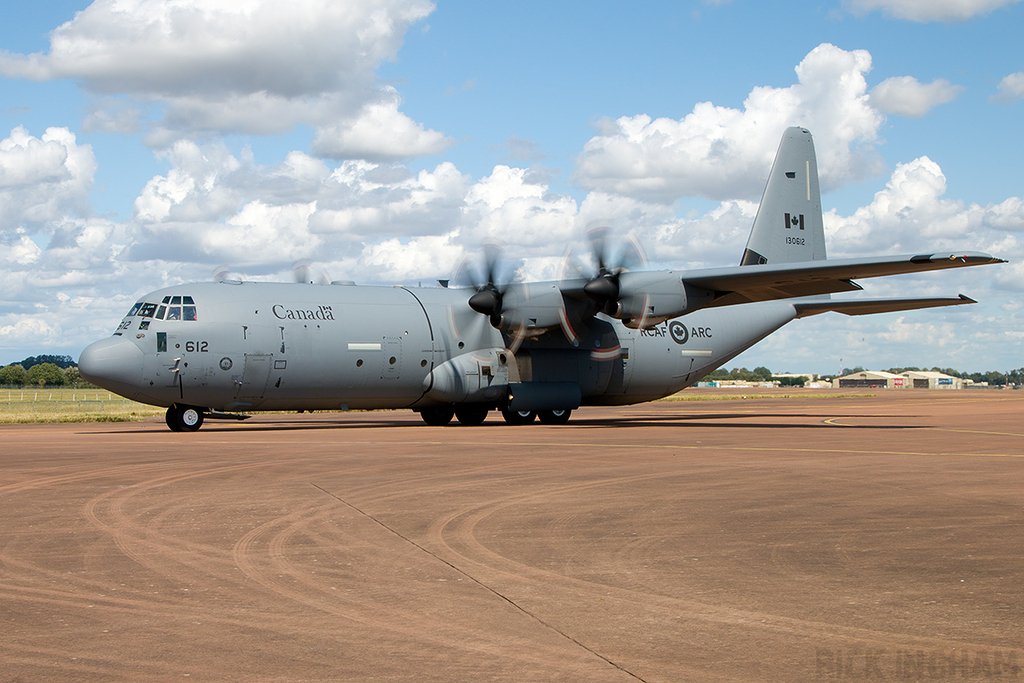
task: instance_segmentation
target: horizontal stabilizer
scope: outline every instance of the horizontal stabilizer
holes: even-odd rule
[[[910,255],[773,264],[754,265],[687,271],[681,274],[683,281],[689,285],[714,292],[715,298],[711,307],[860,290],[860,286],[851,281],[855,278],[866,278],[1006,262],[987,254],[974,252]]]
[[[844,301],[826,300],[794,303],[798,318],[806,317],[826,312],[836,312],[851,316],[921,309],[926,308],[961,305],[977,303],[976,301],[961,294],[957,297],[925,298],[895,298],[864,300],[848,300]]]

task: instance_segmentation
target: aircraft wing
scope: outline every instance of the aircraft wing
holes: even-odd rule
[[[962,294],[956,297],[922,298],[891,298],[867,300],[847,300],[843,301],[829,300],[794,302],[798,318],[807,317],[827,312],[836,312],[852,316],[920,309],[925,308],[960,305],[978,303]]]
[[[710,307],[859,290],[863,289],[853,279],[902,274],[1005,262],[988,254],[976,252],[960,252],[828,260],[791,263],[752,265],[682,272],[683,283],[715,293]]]

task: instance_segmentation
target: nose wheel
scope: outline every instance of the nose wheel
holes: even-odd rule
[[[203,411],[199,408],[191,406],[183,406],[175,404],[168,408],[165,419],[168,426],[172,431],[179,432],[195,432],[201,427],[204,419]]]

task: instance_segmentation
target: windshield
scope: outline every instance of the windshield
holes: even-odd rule
[[[153,318],[158,320],[177,321],[194,321],[198,320],[197,309],[193,297],[185,295],[164,297],[160,304],[146,302],[142,301],[135,303],[128,313],[126,317],[138,316],[145,318]]]

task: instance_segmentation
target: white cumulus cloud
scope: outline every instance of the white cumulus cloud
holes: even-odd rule
[[[825,216],[826,232],[830,256],[859,256],[876,252],[902,253],[922,250],[933,251],[965,249],[988,251],[1004,258],[1020,259],[1023,244],[1017,235],[1024,234],[1024,202],[1018,197],[1012,197],[1000,203],[983,206],[943,197],[947,189],[946,179],[939,165],[927,157],[922,157],[897,166],[884,189],[876,193],[871,203],[846,218],[829,211]]]
[[[291,152],[282,164],[258,166],[248,152],[235,156],[222,145],[199,145],[181,140],[163,155],[172,164],[168,173],[151,179],[135,202],[136,238],[125,256],[133,260],[160,259],[204,264],[209,270],[216,264],[225,264],[248,275],[287,271],[295,260],[335,263],[365,246],[397,237],[441,235],[459,228],[465,221],[464,204],[469,182],[450,162],[414,175],[399,164],[350,160],[332,168],[320,160],[300,152]],[[353,262],[363,273],[366,265]]]
[[[77,144],[76,136],[66,128],[48,128],[40,138],[34,137],[23,127],[19,126],[12,130],[8,137],[0,141],[0,230],[4,233],[23,227],[33,232],[44,231],[48,222],[62,219],[69,211],[87,215],[89,209],[88,194],[92,187],[96,170],[96,161],[91,146]]]
[[[992,97],[993,101],[1002,102],[1013,102],[1024,98],[1024,71],[1011,74],[1003,78],[1000,82],[998,86],[999,93]]]
[[[398,114],[394,91],[377,83],[374,71],[382,61],[395,58],[409,25],[428,16],[435,6],[427,0],[348,0],[341,2],[301,0],[97,0],[51,33],[50,52],[25,55],[0,51],[0,75],[41,80],[73,79],[97,97],[96,109],[85,120],[89,130],[130,131],[144,120],[138,105],[152,106],[162,115],[145,138],[152,147],[166,146],[183,137],[228,133],[281,134],[302,123],[317,129],[319,142],[333,157],[348,153],[387,158],[407,158],[444,149],[444,137]],[[400,136],[380,135],[383,126],[400,124]],[[386,117],[375,129],[372,116],[382,114]],[[133,102],[118,101],[115,95],[128,96]],[[340,128],[338,123],[348,121],[351,129]]]
[[[8,324],[0,325],[0,349],[26,345],[43,344],[53,344],[59,342],[62,330],[60,325],[49,320],[42,316],[19,316]]]
[[[319,156],[337,159],[355,158],[376,161],[392,161],[439,153],[448,148],[454,142],[438,131],[428,130],[399,111],[397,93],[390,101],[369,103],[354,118],[325,125],[318,130],[312,144],[312,151]]]
[[[877,10],[892,17],[920,22],[942,21],[940,22],[963,21],[1015,3],[1020,0],[844,0],[844,5],[855,13],[861,14]]]
[[[934,107],[954,100],[963,90],[962,86],[953,85],[947,79],[939,79],[927,84],[922,84],[910,76],[888,78],[871,90],[870,97],[871,104],[881,111],[910,118],[921,118]]]
[[[743,197],[752,198],[762,189],[783,129],[792,125],[803,125],[815,133],[822,187],[827,189],[880,170],[880,162],[870,146],[885,118],[870,104],[864,74],[871,70],[871,55],[863,50],[846,51],[827,43],[812,50],[796,68],[798,83],[786,88],[757,87],[746,98],[742,111],[701,102],[682,120],[635,115],[600,122],[599,134],[588,142],[577,160],[576,174],[581,185],[588,189],[671,203],[679,197],[698,195],[716,199]]]

